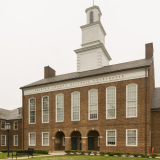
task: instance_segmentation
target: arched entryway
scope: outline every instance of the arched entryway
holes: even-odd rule
[[[65,150],[65,135],[62,131],[58,131],[55,135],[55,150]]]
[[[89,131],[87,136],[88,138],[88,150],[92,150],[99,151],[100,145],[100,136],[99,132],[95,130],[90,130],[92,131]]]
[[[81,133],[78,131],[73,131],[71,134],[71,150],[81,150]]]

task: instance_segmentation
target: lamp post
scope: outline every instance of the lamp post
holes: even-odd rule
[[[8,133],[8,153],[7,157],[9,157],[9,131],[11,127],[11,124],[10,123],[6,123],[6,129]]]

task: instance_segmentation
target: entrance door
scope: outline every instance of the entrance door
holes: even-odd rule
[[[71,150],[77,150],[77,137],[71,137]]]
[[[94,137],[88,137],[88,150],[94,150]]]

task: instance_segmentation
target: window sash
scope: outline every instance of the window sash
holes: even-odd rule
[[[126,132],[126,146],[137,146],[137,129],[127,129]]]
[[[76,121],[80,120],[80,93],[78,92],[73,92],[72,95],[72,121]]]
[[[116,87],[112,86],[110,88],[109,86],[106,90],[106,118],[109,119],[116,118]]]
[[[64,95],[62,94],[58,94],[56,97],[56,121],[59,122],[63,122],[64,120]]]
[[[35,122],[35,99],[33,98],[31,99],[30,100],[30,105],[29,110],[29,114],[30,118],[29,116],[29,122],[30,124],[34,124]]]
[[[109,146],[116,146],[116,130],[107,130],[106,133],[106,145]]]
[[[35,146],[36,142],[36,134],[34,133],[29,133],[29,145],[31,146]]]
[[[89,92],[89,120],[99,119],[98,118],[98,90],[96,89],[91,89]]]
[[[18,146],[18,135],[14,135],[14,146]]]
[[[130,84],[126,86],[126,117],[130,118],[131,117],[137,117],[137,84]]]
[[[5,126],[6,122],[5,121],[1,121],[1,129],[5,129]]]
[[[47,96],[45,97],[43,97],[43,107],[42,105],[43,110],[42,121],[44,123],[49,123],[49,97]]]
[[[18,130],[18,122],[14,122],[14,129],[17,130]]]
[[[42,135],[42,145],[45,146],[49,146],[49,133],[47,132],[43,132]]]
[[[1,146],[6,146],[6,135],[1,135]]]

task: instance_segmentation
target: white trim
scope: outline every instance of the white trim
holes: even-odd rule
[[[117,104],[116,97],[116,86],[110,86],[106,88],[106,119],[116,119],[116,102]],[[108,118],[107,115],[107,110],[108,112],[107,107],[107,92],[108,88],[115,88],[115,117],[112,118]]]
[[[29,117],[29,124],[36,124],[36,98],[32,97],[30,98],[29,99],[29,105],[28,110],[29,108],[29,115],[28,113]],[[30,101],[31,99],[35,99],[35,122],[34,123],[30,123]]]
[[[1,120],[1,129],[4,130],[5,130],[6,121]],[[2,122],[4,122],[5,123],[4,128],[2,128]]]
[[[29,142],[29,146],[36,146],[36,133],[34,132],[30,132],[29,134],[28,132],[28,137],[29,141],[27,142]],[[30,134],[35,134],[35,144],[30,144]]]
[[[80,121],[80,92],[79,91],[75,91],[71,93],[71,121]],[[73,120],[73,94],[77,92],[78,94],[79,92],[79,119],[75,120]]]
[[[87,137],[80,137],[83,138],[89,138]]]
[[[42,132],[42,146],[49,146],[49,132]],[[46,145],[43,144],[43,135],[44,133],[48,133],[48,144]]]
[[[126,118],[137,118],[138,116],[138,84],[134,83],[129,83],[131,84],[126,85]],[[127,113],[127,107],[128,109],[127,104],[128,90],[128,88],[129,85],[134,85],[132,84],[136,85],[136,116],[128,116]]]
[[[62,146],[65,146],[65,137],[62,137]]]
[[[49,123],[49,96],[45,95],[47,96],[43,96],[42,99],[42,123]],[[43,122],[43,98],[46,98],[44,97],[48,97],[48,122]]]
[[[18,121],[14,121],[14,130],[18,130]],[[17,129],[15,129],[15,122],[17,122]]]
[[[72,137],[70,137],[65,137],[65,139],[68,139]]]
[[[56,108],[55,106],[56,110],[56,117],[55,115],[56,119],[56,122],[64,122],[64,94],[62,93],[60,93],[56,95]],[[59,95],[63,95],[63,121],[57,121],[57,96]]]
[[[92,89],[91,88],[88,92],[88,120],[98,120],[98,89],[94,88]],[[93,119],[90,119],[90,92],[91,90],[96,90],[97,92],[97,118]]]
[[[6,135],[1,135],[1,146],[6,146]],[[5,145],[2,145],[2,136],[5,136]]]
[[[108,129],[110,130],[106,130],[106,146],[117,146],[117,133],[116,129]],[[107,131],[115,131],[115,145],[108,145],[107,141],[108,143],[108,138],[107,134],[108,136]]]
[[[14,146],[18,146],[18,135],[13,135],[13,144]],[[17,145],[15,145],[15,136],[17,136]]]
[[[138,146],[138,129],[126,129],[126,146]],[[136,145],[127,145],[128,141],[127,138],[128,140],[127,133],[128,130],[136,130]]]

